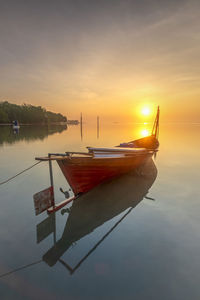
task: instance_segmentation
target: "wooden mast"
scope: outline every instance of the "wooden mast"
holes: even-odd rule
[[[160,110],[159,106],[158,105],[156,117],[154,123],[152,131],[152,135],[156,138],[158,139],[159,131],[159,124]]]

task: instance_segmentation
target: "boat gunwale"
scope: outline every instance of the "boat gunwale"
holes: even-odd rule
[[[81,159],[79,158],[89,159],[93,159],[97,160],[102,159],[119,159],[135,157],[145,155],[152,154],[158,151],[158,150],[151,149],[153,150],[147,149],[145,150],[147,151],[135,152],[130,152],[124,153],[124,155],[123,157],[119,156],[120,157],[115,156],[111,157],[112,156],[106,157],[105,156],[99,157],[100,156],[96,157],[95,158],[94,153],[70,152],[66,152],[66,154],[59,154],[53,155],[55,154],[50,154],[50,156],[42,157],[36,157],[35,160],[44,161],[52,161],[56,160],[57,161],[62,160]],[[78,156],[72,156],[74,155],[80,155]],[[121,154],[123,153],[118,153]]]

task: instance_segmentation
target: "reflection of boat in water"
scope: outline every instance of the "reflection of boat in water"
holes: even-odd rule
[[[70,270],[70,268],[67,264],[62,262],[60,258],[70,247],[71,245],[90,233],[106,222],[130,208],[130,210],[123,215],[121,219],[117,221],[117,222],[109,232],[111,232],[120,222],[147,194],[157,176],[157,170],[152,158],[140,170],[140,175],[131,173],[121,176],[121,177],[109,182],[101,184],[86,194],[82,195],[81,197],[74,201],[72,206],[69,211],[69,214],[62,236],[47,253],[43,256],[43,260],[50,266],[52,266],[58,261],[60,261]],[[98,244],[109,234],[107,233],[101,240]],[[91,252],[99,245],[95,245]],[[71,269],[72,274],[77,267],[76,268]],[[89,253],[85,256],[88,257]],[[81,262],[85,259],[84,257]]]
[[[14,128],[13,126],[13,133],[16,135],[20,134],[19,133],[19,128],[21,127],[17,128]]]

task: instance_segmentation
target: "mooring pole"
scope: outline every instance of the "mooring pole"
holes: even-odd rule
[[[52,163],[51,159],[51,155],[49,152],[48,156],[49,160],[49,167],[50,179],[50,183],[52,188],[53,196],[53,207],[55,207],[55,203],[54,190],[53,175]]]
[[[80,127],[81,137],[81,141],[83,137],[83,131],[82,118],[82,114],[81,112],[80,121]]]
[[[97,139],[99,139],[99,116],[97,116]]]

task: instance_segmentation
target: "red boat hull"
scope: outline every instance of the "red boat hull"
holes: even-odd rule
[[[85,193],[101,183],[113,178],[129,172],[146,162],[147,159],[153,155],[150,152],[145,154],[138,154],[130,157],[110,158],[103,158],[81,157],[71,157],[59,160],[57,162],[73,191],[76,196],[81,193]]]

